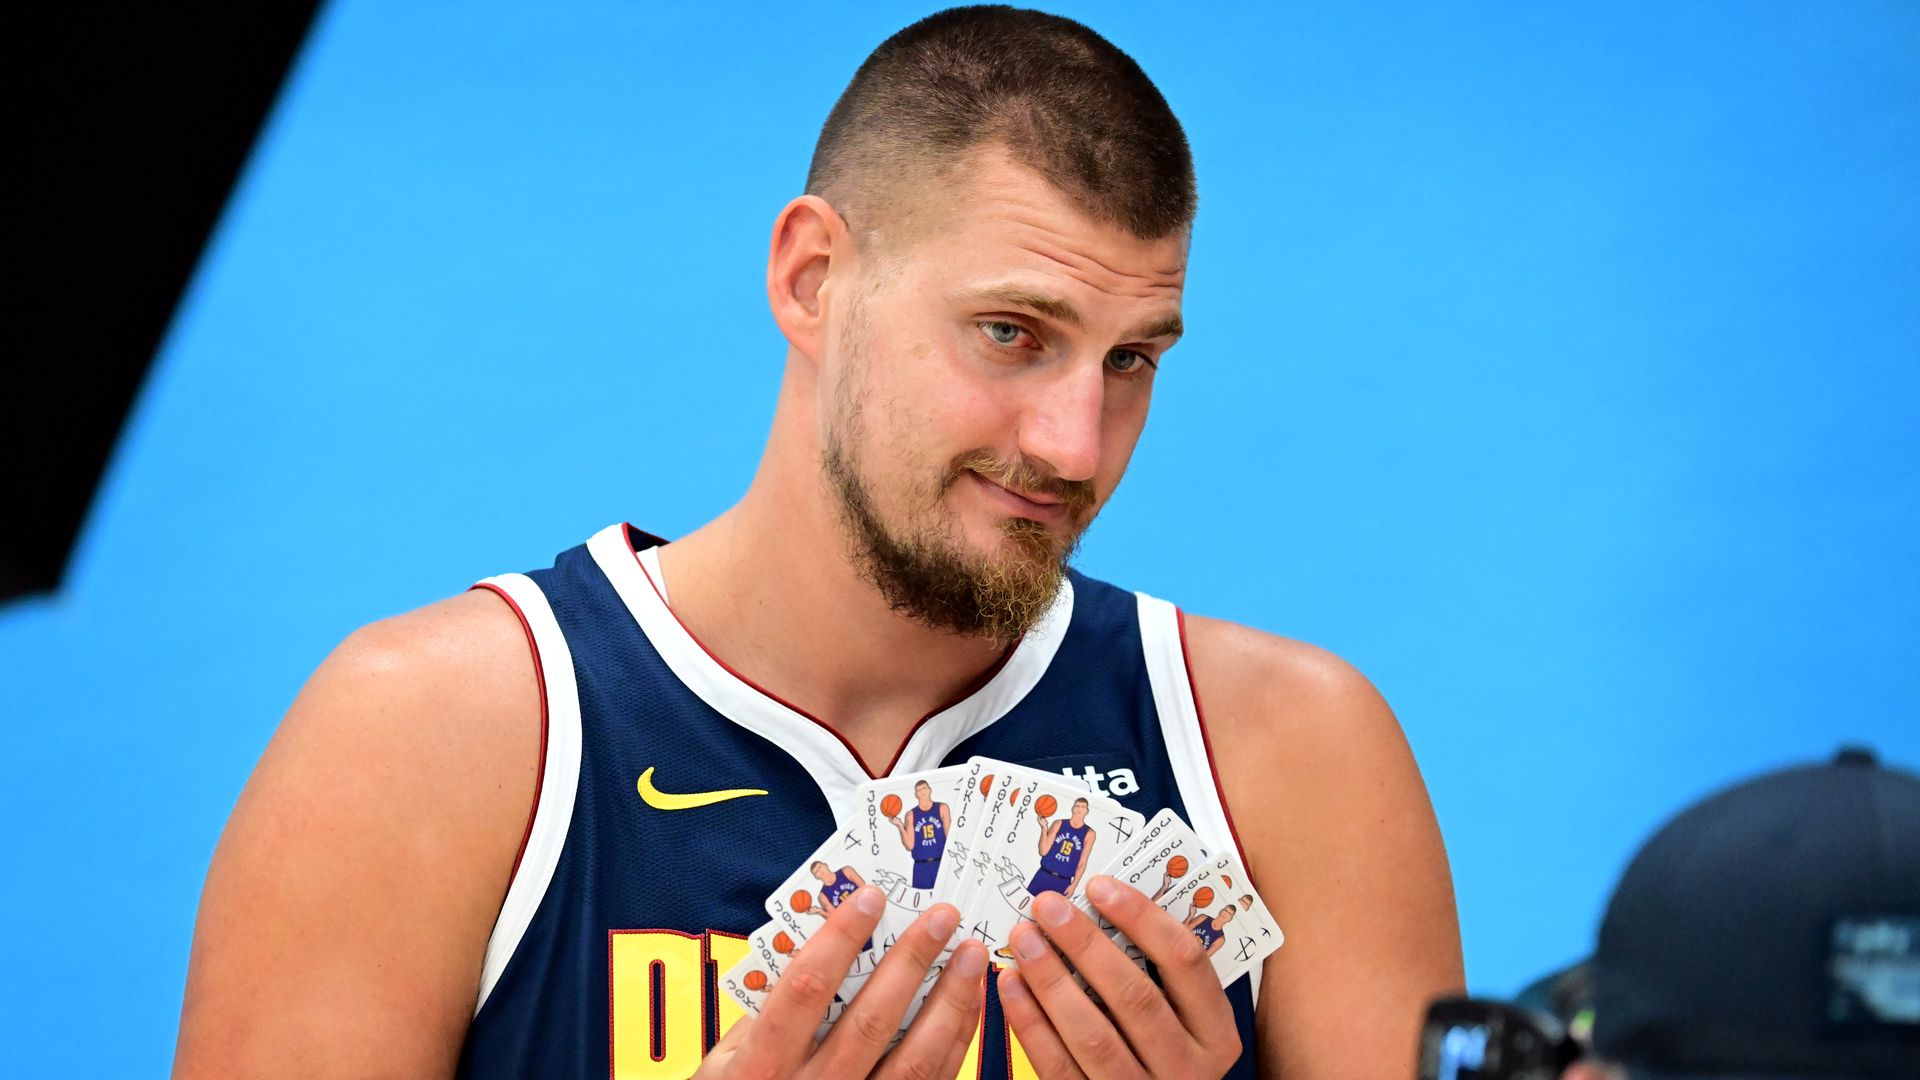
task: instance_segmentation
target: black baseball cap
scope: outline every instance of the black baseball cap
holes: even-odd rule
[[[1633,1080],[1788,1080],[1841,1077],[1920,1077],[1920,775],[1879,765],[1871,751],[1847,747],[1830,763],[1790,769],[1742,783],[1694,805],[1662,828],[1636,855],[1615,890],[1601,927],[1595,961],[1593,1049],[1602,1057],[1626,1065]]]

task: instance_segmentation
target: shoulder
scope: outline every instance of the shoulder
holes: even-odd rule
[[[389,797],[403,798],[409,793],[444,795],[443,787],[473,788],[476,780],[490,781],[461,800],[471,812],[475,800],[518,802],[516,815],[523,819],[529,803],[501,792],[519,776],[530,784],[536,763],[542,707],[541,689],[528,637],[517,614],[498,594],[478,589],[355,630],[329,655],[302,690],[274,738],[263,768],[277,756],[297,755],[301,766],[328,771],[349,767],[378,777]]]
[[[543,703],[534,656],[520,618],[498,593],[478,588],[411,612],[369,624],[353,632],[326,659],[296,699],[261,764],[255,780],[291,772],[290,779],[357,795],[361,811],[407,822],[414,831],[444,822],[451,842],[435,851],[470,871],[491,868],[488,879],[506,874],[508,866],[493,867],[503,846],[510,863],[532,803],[542,736]],[[504,881],[489,881],[487,890],[504,890]]]
[[[514,608],[499,593],[477,588],[403,614],[367,624],[350,634],[326,659],[301,695],[344,695],[360,698],[432,699],[463,710],[478,708],[485,714],[538,711],[538,687],[527,632]]]
[[[1220,784],[1257,886],[1286,934],[1286,944],[1267,965],[1262,984],[1261,1062],[1287,1075],[1391,1076],[1405,1073],[1402,1046],[1412,1045],[1420,1014],[1432,996],[1457,991],[1463,981],[1459,933],[1448,862],[1426,788],[1397,718],[1373,683],[1343,659],[1315,646],[1224,621],[1188,616],[1184,623],[1192,683]]]
[[[534,796],[542,733],[540,692],[531,651],[517,615],[497,595],[477,590],[361,629],[348,636],[320,666],[290,708],[247,784],[214,853],[196,924],[176,1067],[180,1076],[289,1061],[330,1061],[340,1073],[450,1070],[475,999],[485,945],[507,886]]]
[[[1185,616],[1185,633],[1193,691],[1224,791],[1252,860],[1264,849],[1286,853],[1345,846],[1357,831],[1368,834],[1365,850],[1383,850],[1383,832],[1410,846],[1437,846],[1438,839],[1424,785],[1394,712],[1371,682],[1348,662],[1316,646],[1218,619]]]
[[[1255,748],[1279,753],[1284,747],[1317,752],[1317,768],[1327,767],[1326,754],[1341,762],[1379,755],[1394,756],[1406,750],[1398,722],[1379,691],[1355,667],[1323,648],[1227,621],[1183,614],[1187,657],[1195,695],[1215,737],[1252,740]]]

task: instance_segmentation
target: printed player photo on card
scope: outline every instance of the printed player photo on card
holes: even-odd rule
[[[1284,937],[1235,856],[1224,853],[1211,860],[1162,897],[1159,903],[1199,940],[1223,985],[1229,985],[1282,945]]]
[[[1085,881],[1137,834],[1143,822],[1141,815],[1056,774],[1016,768],[1003,773],[1004,791],[981,824],[961,909],[967,918],[966,933],[987,943],[997,958],[1011,962],[1010,935],[1015,924],[1028,919],[1035,896],[1051,891],[1070,901],[1079,895]]]
[[[802,944],[823,926],[829,914],[868,881],[873,871],[868,863],[863,831],[856,825],[840,829],[783,880],[780,886],[765,900],[767,915],[798,944]],[[856,989],[873,971],[889,944],[877,934],[862,944],[847,977],[848,989]]]
[[[1164,808],[1146,822],[1136,840],[1106,865],[1103,871],[1142,893],[1158,904],[1192,873],[1205,866],[1208,860],[1207,850],[1197,836],[1173,810]],[[1137,963],[1145,964],[1144,956],[1123,933],[1119,932],[1083,894],[1074,902]]]
[[[886,894],[887,908],[875,933],[883,948],[890,947],[913,920],[936,903],[941,879],[951,874],[946,860],[957,825],[957,810],[967,785],[969,768],[963,765],[871,781],[857,790],[854,829],[865,839],[865,864],[872,869],[867,879]]]

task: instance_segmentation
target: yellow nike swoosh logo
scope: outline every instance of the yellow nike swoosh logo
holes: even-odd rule
[[[668,811],[692,809],[738,798],[753,796],[765,796],[769,792],[759,789],[730,789],[682,794],[661,792],[653,783],[654,767],[649,767],[639,776],[637,785],[638,793],[647,805],[658,810]]]

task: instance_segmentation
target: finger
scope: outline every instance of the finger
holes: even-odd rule
[[[1085,1076],[1041,1007],[1016,970],[1008,969],[1000,973],[997,983],[1003,1015],[1038,1076],[1071,1080]]]
[[[905,1011],[925,983],[959,922],[959,911],[950,904],[937,904],[913,922],[889,950],[825,1039],[814,1059],[827,1076],[865,1075],[889,1048],[902,1027]]]
[[[864,887],[855,891],[849,901],[830,912],[823,927],[807,939],[774,985],[748,1040],[757,1054],[765,1053],[787,1066],[777,1072],[788,1074],[813,1048],[817,1029],[864,943],[871,934],[885,905],[884,895],[877,889]]]
[[[1108,1012],[1150,1073],[1170,1074],[1193,1054],[1193,1039],[1169,1004],[1163,991],[1087,916],[1057,894],[1045,893],[1035,899],[1032,909],[1036,922],[1053,944],[1105,1004]]]
[[[1023,988],[1030,991],[1083,1073],[1104,1078],[1146,1075],[1130,1046],[1108,1016],[1097,1007],[1074,979],[1039,929],[1028,923],[1019,923],[1011,933],[1013,951],[1018,960]]]
[[[965,941],[952,953],[945,971],[910,1025],[906,1036],[888,1055],[881,1071],[884,1077],[955,1076],[981,1020],[987,961],[985,946],[976,941]]]
[[[1238,1033],[1229,1003],[1217,975],[1198,938],[1173,917],[1130,886],[1102,874],[1089,882],[1086,895],[1100,913],[1153,961],[1167,999],[1181,1018],[1184,1027],[1204,1046],[1238,1045]]]
[[[748,1013],[739,1018],[732,1024],[704,1057],[702,1063],[703,1068],[709,1066],[720,1067],[746,1044],[756,1018],[754,1014]]]

